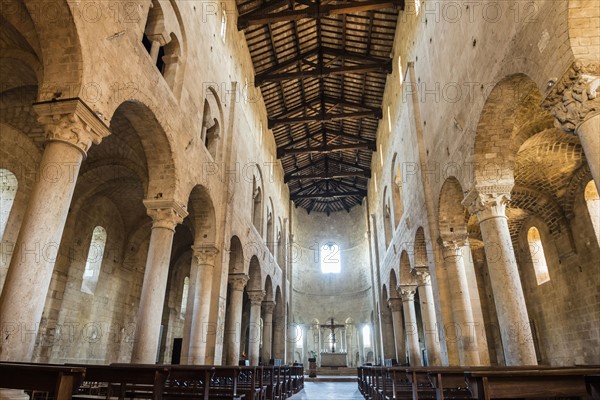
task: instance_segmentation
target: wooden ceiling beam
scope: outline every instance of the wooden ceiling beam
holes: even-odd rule
[[[276,82],[288,80],[310,78],[323,78],[328,76],[349,74],[353,73],[357,74],[369,72],[377,72],[392,73],[392,65],[390,60],[384,64],[379,63],[373,64],[372,63],[354,66],[349,66],[334,68],[325,68],[306,71],[302,71],[285,73],[268,74],[255,77],[255,84],[259,86],[267,82]]]
[[[320,6],[316,3],[303,9],[290,9],[283,11],[271,13],[261,8],[245,14],[238,17],[237,25],[239,30],[243,30],[251,26],[268,24],[272,23],[290,21],[295,21],[306,18],[317,19],[333,15],[340,15],[388,8],[399,9],[404,9],[404,0],[367,0],[365,1],[350,1],[339,4],[329,4]]]
[[[311,122],[321,122],[334,121],[344,119],[357,119],[369,117],[373,117],[378,119],[382,118],[382,113],[381,109],[356,112],[333,114],[323,114],[312,116],[307,116],[291,118],[268,119],[268,128],[271,129],[279,125],[304,123]]]
[[[366,171],[342,171],[340,172],[333,172],[313,174],[300,175],[290,176],[284,178],[284,183],[297,180],[328,180],[344,178],[361,177],[366,178],[370,178],[370,173]]]
[[[277,149],[277,158],[281,158],[287,155],[297,154],[314,153],[329,153],[338,151],[351,150],[367,150],[376,151],[376,147],[375,142],[371,141],[367,142],[350,144],[333,145],[319,146],[299,148],[283,149]]]
[[[367,195],[367,190],[359,190],[348,192],[343,193],[343,192],[316,193],[310,194],[291,194],[290,197],[291,200],[307,199],[330,198],[338,198],[354,196],[358,196],[363,197]]]

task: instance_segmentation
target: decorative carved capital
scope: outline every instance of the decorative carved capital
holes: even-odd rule
[[[153,223],[152,228],[164,228],[174,231],[176,226],[181,223],[188,214],[186,210],[180,205],[174,201],[170,200],[144,200],[143,202],[147,210],[147,214],[153,219]]]
[[[453,257],[462,257],[462,247],[466,246],[466,241],[462,240],[458,241],[442,241],[443,248],[442,251],[444,259],[447,259]]]
[[[252,291],[248,291],[248,296],[251,304],[254,305],[261,305],[265,295],[265,292],[261,290],[250,290]]]
[[[79,99],[75,98],[56,101],[51,101],[32,104],[34,109],[38,115],[38,122],[43,125],[47,140],[52,141],[58,141],[70,144],[80,150],[85,157],[92,144],[99,144],[103,138],[108,136],[110,132],[108,128],[89,107]]]
[[[400,298],[391,298],[388,300],[388,304],[390,308],[393,312],[400,311],[402,310],[402,299]]]
[[[243,274],[233,274],[229,275],[228,281],[232,288],[232,290],[239,291],[243,291],[243,290],[247,283],[249,279],[248,275],[241,273]]]
[[[275,308],[276,303],[273,301],[263,301],[262,304],[262,310],[263,314],[272,314]]]
[[[400,285],[398,290],[401,296],[403,302],[414,301],[415,293],[416,295],[417,286],[415,285]]]
[[[480,187],[472,189],[463,200],[462,203],[468,209],[471,214],[477,214],[480,223],[487,219],[497,217],[506,217],[506,206],[510,200],[510,193],[512,189],[512,186],[496,186],[492,187]]]
[[[201,244],[199,245],[193,245],[192,248],[193,252],[193,256],[196,258],[196,262],[201,265],[205,265],[214,266],[215,262],[215,258],[219,251],[214,245],[210,244]]]
[[[415,275],[419,286],[426,286],[431,284],[431,278],[430,273],[427,267],[416,267],[415,270]]]
[[[550,111],[553,115],[555,119],[555,126],[564,131],[570,133],[575,133],[579,125],[589,117],[600,112],[600,98],[598,94],[600,86],[600,64],[596,64],[584,65],[579,62],[574,62],[567,71],[554,85],[542,103],[542,107]]]

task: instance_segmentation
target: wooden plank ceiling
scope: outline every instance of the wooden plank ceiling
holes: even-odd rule
[[[268,126],[273,131],[278,148],[277,157],[281,160],[285,173],[285,182],[289,185],[292,201],[309,211],[330,212],[349,210],[366,196],[372,154],[376,149],[375,141],[378,121],[382,116],[381,104],[387,76],[392,70],[391,58],[398,11],[404,8],[404,0],[318,1],[302,0],[236,0],[239,13],[237,29],[244,30],[256,73],[255,85],[261,88],[269,119]]]

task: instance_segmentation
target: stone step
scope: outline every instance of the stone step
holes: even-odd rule
[[[357,368],[339,367],[319,367],[316,371],[318,376],[350,376],[357,377]]]

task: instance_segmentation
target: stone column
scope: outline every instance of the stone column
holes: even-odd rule
[[[194,263],[197,265],[198,271],[196,275],[196,281],[192,282],[194,288],[194,298],[193,315],[191,324],[189,356],[189,363],[195,365],[201,365],[209,363],[207,360],[207,354],[208,334],[215,334],[216,329],[211,329],[209,325],[209,319],[212,296],[212,284],[215,258],[218,253],[218,249],[212,245],[193,245],[193,252]]]
[[[584,65],[576,60],[570,67],[562,78],[556,82],[542,103],[543,107],[551,111],[555,118],[555,126],[564,131],[578,136],[590,168],[596,186],[600,191],[600,66],[597,62]]]
[[[278,306],[274,312],[273,317],[273,336],[272,340],[273,346],[273,357],[271,358],[283,360],[285,355],[285,331],[283,310]]]
[[[392,315],[391,310],[387,312],[381,311],[380,312],[382,342],[383,348],[382,363],[387,359],[391,359],[396,357],[395,349],[394,332],[394,328]],[[381,307],[386,307],[388,306],[382,303]]]
[[[457,241],[449,241],[443,243],[444,247],[443,252],[444,260],[447,271],[448,285],[450,289],[454,319],[457,328],[455,333],[458,344],[460,361],[461,365],[480,365],[480,361],[474,320],[467,279],[462,254],[462,247],[465,242]]]
[[[99,144],[109,133],[107,127],[79,100],[69,100],[49,103],[38,103],[33,106],[39,117],[39,121],[44,127],[46,137],[48,141],[44,150],[37,177],[30,196],[13,252],[0,299],[0,323],[2,339],[0,343],[0,361],[31,361],[34,346],[59,247],[81,164],[92,143]]]
[[[132,363],[138,363],[151,364],[155,363],[158,349],[161,323],[165,298],[172,244],[175,228],[187,216],[187,212],[176,202],[167,200],[145,200],[143,204],[147,207],[147,212],[153,221],[141,295],[136,321],[136,336],[133,346]]]
[[[194,318],[194,309],[196,284],[194,283],[198,281],[199,264],[198,266],[198,258],[193,253],[191,260],[190,273],[189,280],[190,284],[188,288],[188,295],[186,303],[186,313],[184,322],[181,355],[181,364],[184,365],[190,364],[190,340],[192,325],[192,321]]]
[[[229,274],[230,293],[230,297],[228,306],[226,311],[225,340],[227,349],[226,358],[227,365],[235,366],[239,365],[241,329],[241,322],[243,307],[243,290],[250,277],[245,274]]]
[[[272,350],[273,320],[273,313],[275,306],[275,301],[263,301],[262,305],[263,325],[263,341],[262,354],[263,363],[267,364],[271,360],[272,356]]]
[[[416,293],[417,287],[416,285],[400,285],[398,292],[400,293],[403,305],[407,343],[410,367],[422,366],[418,333],[416,314],[414,302],[414,298]]]
[[[251,304],[250,311],[249,334],[249,354],[250,364],[256,367],[259,363],[260,339],[261,331],[260,327],[261,309],[262,302],[266,293],[261,290],[253,290],[248,292],[248,296]]]
[[[399,298],[390,298],[388,302],[392,315],[393,328],[395,341],[396,355],[396,359],[399,365],[407,364],[406,356],[405,343],[404,333],[402,323],[402,300]]]
[[[429,366],[441,366],[442,362],[440,345],[438,327],[436,320],[435,308],[434,303],[433,293],[429,271],[427,266],[419,267],[418,265],[415,269],[416,273],[423,325],[425,337],[425,343],[427,351],[427,361]]]
[[[505,357],[506,365],[536,365],[537,363],[531,329],[517,264],[513,248],[505,210],[509,198],[510,188],[479,188],[471,191],[466,197],[462,204],[469,207],[470,213],[477,213],[484,245],[492,289],[496,307]]]

